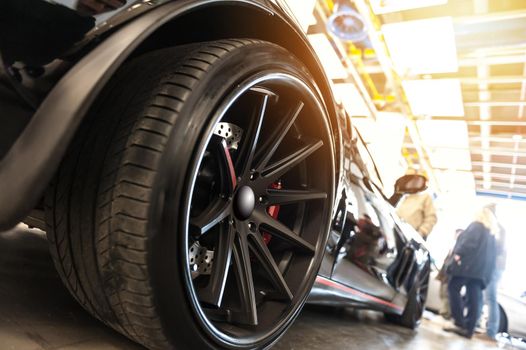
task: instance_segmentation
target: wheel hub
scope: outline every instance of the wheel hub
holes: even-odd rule
[[[253,190],[248,186],[242,186],[236,193],[234,197],[233,204],[234,213],[239,220],[246,220],[252,213],[254,209],[255,205],[255,196]]]

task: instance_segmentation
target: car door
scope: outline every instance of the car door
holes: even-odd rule
[[[373,206],[366,188],[356,181],[350,185],[349,192],[353,194],[348,199],[350,203],[344,232],[341,236],[334,254],[335,255],[332,279],[359,291],[386,300],[393,300],[395,293],[387,278],[387,271],[388,261],[396,259],[396,249],[391,238],[387,238],[383,231],[386,225]]]

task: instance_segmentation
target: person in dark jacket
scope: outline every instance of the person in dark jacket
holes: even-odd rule
[[[488,208],[484,208],[477,216],[476,220],[468,226],[464,232],[459,236],[453,250],[453,258],[447,270],[449,277],[448,287],[449,299],[454,325],[444,328],[444,330],[454,332],[467,338],[472,338],[480,310],[479,305],[482,301],[482,292],[490,282],[496,265],[496,242],[492,233],[495,223],[494,216]],[[465,299],[461,294],[462,287],[466,288]]]
[[[451,319],[451,310],[449,302],[448,291],[448,285],[449,277],[447,273],[447,268],[453,259],[453,247],[452,247],[443,262],[442,266],[437,275],[436,278],[440,283],[440,289],[439,294],[441,301],[441,306],[439,314],[448,320]],[[462,229],[457,229],[455,232],[455,243],[458,238],[460,234],[465,230]]]

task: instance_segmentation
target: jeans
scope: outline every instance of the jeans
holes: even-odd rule
[[[470,336],[473,335],[475,326],[480,314],[480,304],[482,304],[482,283],[480,280],[466,277],[455,276],[450,278],[448,285],[448,289],[451,313],[456,325],[466,330]],[[466,288],[466,298],[462,298],[460,291],[464,285]],[[463,314],[465,309],[467,309],[467,313]]]
[[[448,285],[447,281],[445,282],[441,282],[440,285],[440,290],[439,294],[441,302],[441,306],[439,312],[444,318],[449,319],[451,316],[451,310],[449,302],[448,291]]]
[[[502,274],[502,270],[496,270],[493,274],[492,278],[484,293],[485,301],[488,306],[488,312],[487,335],[490,337],[495,338],[498,331],[499,324],[500,320],[500,315],[499,308],[497,300],[497,294],[498,284]]]

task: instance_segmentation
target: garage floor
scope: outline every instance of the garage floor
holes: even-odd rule
[[[11,231],[0,233],[0,343],[2,349],[40,350],[73,349],[107,350],[112,349],[143,349],[106,327],[86,313],[73,299],[62,285],[55,271],[47,247],[45,236],[37,230],[31,230],[21,226]],[[489,349],[497,347],[478,340],[467,341],[453,334],[444,333],[437,318],[430,320],[424,320],[422,327],[416,332],[385,323],[378,314],[370,312],[343,311],[329,308],[309,307],[304,311],[299,319],[274,349],[408,349],[460,349],[473,350]]]

